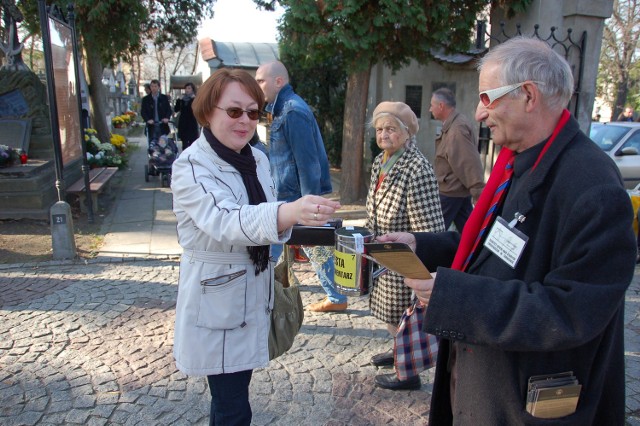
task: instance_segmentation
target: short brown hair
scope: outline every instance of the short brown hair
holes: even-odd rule
[[[258,109],[262,111],[265,103],[264,94],[262,90],[254,78],[244,70],[223,68],[218,70],[208,78],[198,91],[193,103],[192,108],[195,117],[199,124],[204,127],[209,127],[208,118],[217,105],[222,93],[229,83],[236,82],[240,83],[251,97],[255,100],[258,105]]]

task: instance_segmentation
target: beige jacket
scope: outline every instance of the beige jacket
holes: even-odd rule
[[[484,187],[484,173],[478,150],[476,134],[468,120],[455,109],[444,122],[441,134],[435,139],[435,157],[434,168],[441,194],[450,197],[466,197],[471,195],[474,201],[478,199]]]

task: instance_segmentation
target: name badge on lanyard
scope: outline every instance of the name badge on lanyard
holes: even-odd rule
[[[521,256],[528,241],[529,237],[515,228],[516,222],[524,222],[526,217],[517,212],[514,219],[509,223],[501,217],[497,217],[483,245],[512,268],[515,268]]]

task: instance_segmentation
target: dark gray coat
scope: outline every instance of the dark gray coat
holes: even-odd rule
[[[514,270],[484,248],[466,274],[443,267],[451,264],[459,236],[453,233],[418,234],[418,253],[430,270],[437,270],[436,282],[426,316],[426,331],[447,338],[441,340],[430,413],[430,425],[448,424],[501,425],[533,424],[576,425],[624,425],[625,394],[623,324],[624,295],[634,273],[636,244],[631,225],[633,216],[630,202],[617,169],[611,160],[579,130],[578,123],[571,118],[533,173],[523,177],[518,190],[505,205],[501,215],[509,220],[517,210],[527,218],[516,227],[530,238],[521,259]],[[569,371],[573,372],[583,387],[576,413],[561,419],[547,420],[535,419],[524,411],[529,376]],[[452,345],[456,348],[457,383],[452,417],[447,366]]]

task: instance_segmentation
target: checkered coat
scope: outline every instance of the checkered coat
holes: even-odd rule
[[[383,154],[377,155],[372,167],[370,185],[366,203],[367,213],[366,227],[374,232],[376,236],[392,232],[441,232],[445,230],[440,203],[438,185],[432,166],[415,145],[411,145],[397,161],[387,175],[376,192],[376,187]],[[398,324],[404,310],[410,306],[412,290],[404,284],[404,278],[389,271],[376,280],[370,298],[370,307],[373,315],[386,323]]]

